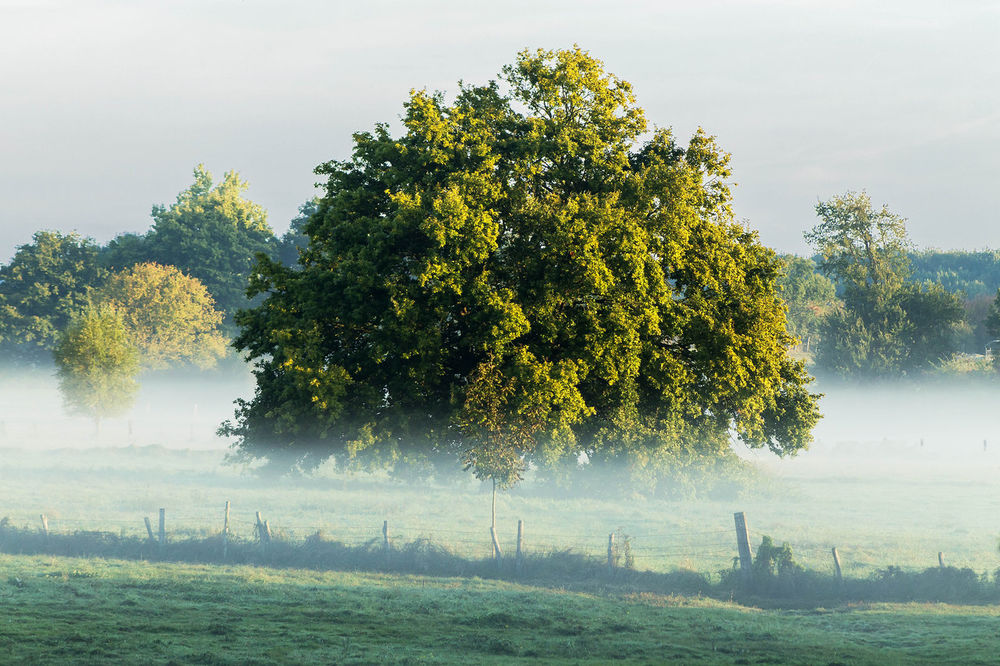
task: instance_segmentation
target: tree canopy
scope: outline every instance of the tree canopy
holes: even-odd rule
[[[129,339],[139,352],[142,365],[150,369],[163,369],[175,364],[192,364],[202,368],[212,367],[225,354],[227,339],[217,330],[222,321],[222,314],[214,308],[213,299],[203,284],[195,278],[185,275],[175,267],[149,263],[140,263],[109,276],[95,297],[98,302],[109,305],[121,315],[127,329]]]
[[[959,298],[935,284],[920,285],[909,282],[910,265],[907,253],[910,247],[904,219],[885,207],[874,209],[867,193],[850,192],[817,204],[816,211],[821,221],[806,236],[820,255],[819,270],[836,282],[843,293],[843,306],[826,315],[822,328],[822,344],[817,355],[817,366],[843,376],[858,375],[883,376],[897,375],[924,368],[951,355],[955,349],[955,330],[963,318],[964,309]]]
[[[72,317],[87,304],[92,289],[103,279],[105,272],[97,263],[98,247],[94,241],[74,233],[65,234],[55,231],[39,231],[33,234],[32,242],[18,247],[10,263],[0,266],[0,349],[8,361],[37,362],[48,357],[60,334]]]
[[[715,455],[728,451],[730,431],[749,446],[790,454],[806,446],[819,413],[804,366],[789,359],[784,307],[775,289],[781,261],[733,218],[730,208],[729,156],[701,129],[683,146],[666,129],[650,129],[630,87],[583,50],[522,52],[497,83],[462,87],[452,104],[442,94],[414,91],[405,106],[403,135],[394,138],[385,124],[356,134],[352,159],[325,163],[316,170],[327,179],[325,195],[304,230],[309,240],[296,270],[266,259],[257,264],[250,286],[266,300],[236,317],[242,331],[234,344],[255,361],[256,393],[252,400],[239,402],[236,421],[222,426],[245,456],[307,467],[330,457],[390,462],[412,450],[454,452],[482,476],[514,481],[527,461],[543,464],[587,455],[592,462],[621,457],[649,461],[687,453]]]
[[[88,306],[75,316],[61,333],[53,352],[62,393],[68,409],[72,412],[93,417],[98,424],[102,418],[115,416],[125,412],[132,406],[138,387],[135,376],[139,369],[137,349],[130,343],[127,327],[121,314],[110,306]]]
[[[815,262],[811,259],[789,255],[782,255],[783,269],[778,279],[781,296],[787,306],[788,331],[808,349],[818,343],[823,318],[837,303],[835,284],[828,278],[817,272]]]
[[[153,206],[153,226],[146,235],[123,234],[108,245],[103,262],[111,269],[122,269],[143,261],[175,266],[186,274],[195,277],[205,286],[227,318],[231,318],[237,310],[251,305],[246,296],[247,281],[257,253],[274,254],[277,241],[267,221],[266,210],[243,197],[248,186],[235,171],[227,172],[220,183],[214,184],[212,174],[199,164],[194,170],[194,183],[178,195],[175,203],[169,206]]]

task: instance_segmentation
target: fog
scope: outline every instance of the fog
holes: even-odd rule
[[[143,378],[140,382],[141,387],[132,409],[120,417],[103,419],[98,432],[92,418],[69,414],[64,407],[54,370],[8,371],[0,373],[0,448],[19,448],[27,451],[135,446],[158,446],[171,449],[222,450],[229,444],[214,434],[222,420],[232,418],[234,399],[253,395],[252,377],[248,371],[234,369],[228,372],[169,373]]]
[[[824,416],[814,431],[815,440],[808,451],[782,461],[767,453],[749,451],[735,443],[734,448],[741,456],[772,468],[821,460],[864,465],[868,460],[934,461],[983,461],[983,441],[987,441],[987,459],[1000,452],[1000,410],[996,409],[996,388],[987,383],[964,385],[953,382],[913,381],[876,384],[834,382],[813,386],[822,395],[821,408]],[[214,434],[221,421],[232,418],[234,399],[252,396],[254,380],[248,371],[233,370],[227,373],[175,373],[144,378],[133,408],[124,416],[103,420],[98,433],[91,418],[68,414],[64,407],[53,370],[0,372],[0,447],[33,450],[156,445],[170,449],[223,450],[229,443]]]
[[[838,546],[848,575],[863,576],[891,564],[914,568],[936,564],[939,550],[949,563],[990,572],[1000,564],[997,553],[999,498],[994,490],[1000,469],[1000,415],[995,408],[995,388],[987,384],[905,382],[865,385],[829,382],[817,385],[824,415],[810,449],[790,459],[734,447],[759,472],[745,486],[726,493],[700,492],[695,480],[690,497],[649,498],[640,493],[587,493],[598,484],[570,493],[523,485],[501,495],[497,503],[500,539],[509,546],[517,519],[525,519],[532,548],[568,548],[600,556],[610,529],[630,534],[638,567],[665,570],[684,568],[713,573],[732,565],[732,512],[747,511],[755,543],[765,534],[790,542],[800,563],[819,569],[829,568],[830,546]],[[427,537],[463,555],[488,555],[489,490],[468,475],[435,483],[408,484],[323,468],[315,477],[266,480],[224,462],[229,443],[214,434],[220,422],[233,416],[233,399],[252,394],[250,374],[234,372],[145,377],[133,410],[122,417],[103,421],[98,433],[91,419],[67,414],[51,371],[0,374],[0,515],[19,525],[35,525],[44,512],[53,531],[110,530],[136,536],[146,534],[142,519],[165,507],[173,536],[217,534],[225,501],[233,501],[233,534],[252,538],[253,515],[260,510],[282,536],[300,540],[317,531],[358,544],[379,536],[383,519],[398,542]]]

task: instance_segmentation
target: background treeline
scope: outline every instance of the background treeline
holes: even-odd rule
[[[904,220],[887,209],[874,209],[866,193],[847,193],[817,205],[819,224],[805,235],[816,251],[811,258],[783,255],[784,269],[780,282],[788,310],[788,330],[800,341],[794,351],[807,359],[817,375],[886,377],[928,373],[941,374],[992,373],[998,366],[992,343],[1000,334],[1000,253],[991,250],[973,251],[914,250],[907,239]]]
[[[44,365],[50,363],[61,334],[68,330],[74,317],[107,298],[106,284],[117,284],[119,302],[129,300],[130,319],[142,319],[138,310],[163,308],[137,296],[150,288],[131,278],[131,297],[122,291],[125,272],[145,263],[175,268],[189,279],[179,288],[197,300],[201,291],[209,296],[204,306],[218,313],[216,330],[225,342],[235,336],[234,314],[253,304],[246,296],[246,287],[258,253],[287,266],[296,266],[299,250],[308,243],[303,228],[317,208],[318,198],[307,201],[282,237],[275,234],[262,207],[244,197],[247,185],[236,172],[228,172],[218,184],[201,164],[194,169],[194,181],[169,207],[158,205],[152,208],[152,224],[145,233],[123,233],[103,245],[73,232],[40,230],[0,270],[0,365]],[[912,335],[898,344],[921,353],[906,363],[889,364],[878,374],[924,371],[955,373],[989,369],[984,351],[1000,334],[1000,327],[989,323],[997,318],[1000,281],[1000,252],[993,250],[906,250],[900,262],[903,286],[926,294],[920,305],[910,302],[911,329],[935,335],[921,345]],[[797,349],[820,375],[826,370],[843,375],[878,373],[864,353],[873,346],[842,320],[836,334],[866,362],[850,366],[823,356],[822,349],[830,350],[831,329],[845,309],[846,279],[822,271],[823,257],[819,252],[810,257],[783,255],[782,297],[788,308],[788,329],[799,341]],[[225,355],[225,344],[202,337],[191,349],[150,355],[144,366],[157,370],[176,365],[214,366]],[[194,317],[190,310],[183,315],[189,320]]]
[[[281,238],[275,234],[262,207],[244,197],[247,185],[236,172],[227,172],[221,182],[214,183],[211,174],[200,164],[194,171],[194,182],[169,206],[153,206],[151,227],[143,234],[123,233],[104,245],[74,232],[43,230],[35,232],[30,242],[18,247],[10,262],[0,265],[0,365],[46,365],[76,318],[81,326],[85,312],[111,303],[142,355],[143,366],[154,370],[179,365],[211,367],[225,355],[228,342],[235,334],[234,313],[250,305],[245,288],[258,253],[291,265],[297,260],[297,246],[303,244],[301,228],[317,202],[304,203],[301,215]],[[202,335],[180,335],[194,321],[200,322]]]

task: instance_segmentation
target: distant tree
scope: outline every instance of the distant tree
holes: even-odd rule
[[[87,303],[92,289],[100,284],[106,274],[97,261],[98,247],[93,240],[74,233],[64,234],[54,231],[38,231],[33,236],[32,242],[18,247],[10,263],[0,267],[0,355],[8,362],[36,363],[49,358],[60,332],[67,326],[72,316],[82,310]]]
[[[299,207],[299,215],[291,221],[289,229],[281,238],[278,243],[277,260],[286,265],[294,267],[298,264],[300,250],[304,249],[308,244],[308,237],[305,232],[305,228],[311,216],[315,214],[319,208],[320,201],[319,197],[314,197]]]
[[[985,320],[985,328],[991,340],[1000,339],[1000,289],[998,289]],[[992,359],[995,368],[1000,372],[1000,349],[994,348]]]
[[[938,284],[917,285],[911,283],[901,289],[898,298],[901,309],[905,314],[909,325],[901,336],[907,352],[904,370],[914,370],[927,367],[953,355],[956,350],[956,335],[958,327],[963,323],[965,312],[961,299]]]
[[[150,261],[150,251],[146,235],[133,233],[123,233],[115,237],[100,249],[99,260],[103,268],[113,271],[128,268],[136,264]]]
[[[139,368],[137,351],[130,341],[127,327],[121,314],[109,306],[90,306],[75,316],[61,334],[52,352],[56,364],[60,387],[67,408],[72,412],[92,416],[99,431],[101,419],[125,413],[132,406],[138,387],[135,377]]]
[[[805,235],[820,255],[819,270],[836,282],[842,291],[844,306],[826,315],[822,327],[822,343],[817,355],[817,366],[841,375],[896,375],[922,368],[951,355],[955,348],[955,329],[962,320],[963,311],[960,299],[936,285],[919,286],[908,282],[910,268],[907,254],[910,244],[906,235],[905,220],[884,207],[874,210],[867,194],[851,192],[818,204],[816,210],[822,222]]]
[[[219,331],[223,313],[216,310],[211,296],[203,284],[195,278],[185,275],[175,267],[149,263],[141,263],[111,275],[94,297],[98,302],[111,306],[120,314],[127,328],[130,342],[138,349],[142,365],[151,369],[163,369],[172,365],[189,363],[202,368],[212,367],[224,355],[228,341]]]
[[[235,171],[227,172],[220,183],[214,185],[211,173],[201,164],[194,169],[194,183],[178,195],[176,202],[169,207],[153,206],[153,227],[145,236],[123,235],[111,242],[105,252],[105,262],[110,268],[118,270],[143,261],[175,266],[186,274],[195,277],[205,285],[228,320],[240,309],[251,306],[245,292],[256,253],[274,254],[277,242],[263,208],[243,197],[247,185]]]
[[[866,192],[849,192],[817,204],[816,212],[821,222],[804,235],[820,256],[819,268],[822,273],[832,278],[839,284],[848,300],[862,300],[873,306],[891,299],[909,277],[910,269],[907,253],[911,247],[906,233],[905,219],[891,211],[885,206],[878,210],[874,209]]]
[[[784,265],[778,280],[781,296],[785,303],[788,311],[788,332],[797,338],[807,351],[818,342],[823,318],[834,307],[837,300],[835,285],[829,278],[817,272],[815,263],[811,259],[789,255],[784,255],[780,257]]]
[[[628,84],[605,72],[600,62],[579,50],[524,53],[504,73],[508,93],[495,83],[462,89],[452,106],[430,92],[414,91],[406,105],[403,136],[391,137],[387,126],[356,134],[352,160],[320,166],[327,192],[304,229],[310,241],[296,269],[263,259],[252,275],[252,290],[266,298],[262,304],[237,316],[242,331],[234,344],[255,360],[256,392],[252,400],[238,402],[236,422],[222,425],[245,456],[308,468],[334,455],[340,462],[361,457],[395,460],[412,448],[457,452],[480,478],[513,482],[526,463],[627,458],[645,462],[684,455],[727,456],[731,434],[749,445],[787,454],[804,448],[819,414],[803,365],[788,358],[785,311],[775,287],[780,264],[774,254],[731,218],[728,156],[700,129],[684,147],[666,130],[650,130]]]

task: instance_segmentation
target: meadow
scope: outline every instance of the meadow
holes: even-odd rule
[[[592,592],[570,591],[471,578],[449,578],[296,570],[0,555],[0,606],[5,621],[0,629],[0,658],[9,663],[150,663],[154,664],[389,663],[694,663],[741,664],[948,663],[995,664],[997,607],[932,604],[854,604],[835,609],[763,610],[705,598],[636,593],[611,587]]]
[[[14,537],[0,555],[0,602],[6,622],[0,630],[0,656],[4,661],[133,662],[138,654],[151,663],[474,663],[527,660],[583,662],[826,663],[994,663],[995,657],[997,538],[999,446],[984,446],[979,435],[990,423],[947,437],[918,418],[883,425],[903,433],[894,440],[857,416],[869,439],[828,428],[813,450],[792,461],[749,455],[760,471],[743,486],[688,487],[667,498],[624,492],[559,491],[530,482],[498,496],[498,527],[505,554],[513,554],[517,519],[524,520],[528,573],[521,577],[489,568],[489,488],[461,475],[441,483],[406,483],[378,475],[347,474],[327,467],[308,477],[268,480],[226,462],[226,446],[211,433],[231,395],[214,389],[165,391],[152,399],[181,396],[183,407],[106,423],[98,434],[87,421],[60,416],[40,418],[28,408],[51,398],[40,385],[21,384],[0,424],[0,518]],[[833,568],[830,548],[840,552],[846,585],[837,593],[788,600],[729,588],[736,554],[733,512],[746,511],[755,550],[765,534],[787,544],[811,578],[802,582],[828,591]],[[292,550],[315,542],[363,559],[309,562],[260,558],[254,527],[256,511],[269,521],[275,543]],[[116,542],[93,558],[68,558],[16,544],[38,543],[43,513],[53,538]],[[386,520],[394,553],[421,544],[445,566],[383,565],[376,555]],[[634,569],[626,575],[603,575],[610,532],[632,552]],[[146,543],[145,516],[156,526],[159,508],[165,508],[169,556],[147,545],[133,558],[132,545]],[[948,566],[921,595],[899,592],[938,565],[939,551]],[[234,553],[227,562],[216,553],[227,500]],[[211,545],[209,558],[188,557],[184,543]],[[859,405],[841,396],[832,408]],[[922,443],[913,433],[930,433]]]

